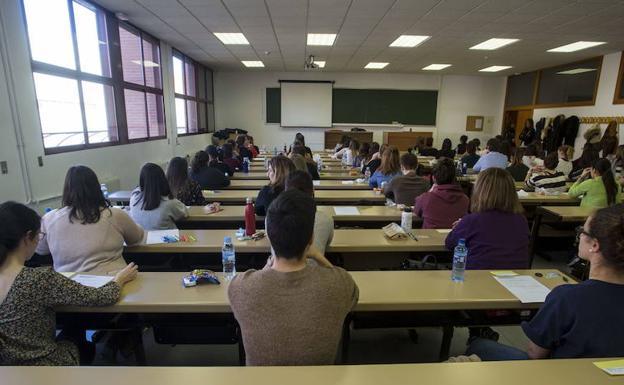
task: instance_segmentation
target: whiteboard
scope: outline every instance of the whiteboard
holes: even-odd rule
[[[329,82],[295,82],[281,81],[281,126],[286,127],[332,127],[332,101],[333,83]]]

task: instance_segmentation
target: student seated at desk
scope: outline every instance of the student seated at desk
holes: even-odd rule
[[[291,172],[295,171],[295,167],[292,161],[285,156],[280,155],[269,160],[267,175],[270,183],[262,188],[258,194],[255,203],[255,210],[256,214],[262,216],[266,215],[267,210],[272,201],[277,198],[278,195],[284,191],[286,179]]]
[[[131,246],[142,243],[144,236],[144,230],[134,222],[124,210],[112,207],[109,201],[104,198],[97,176],[90,168],[83,166],[75,166],[68,169],[63,188],[61,208],[48,212],[42,219],[41,231],[42,237],[35,252],[41,255],[52,255],[54,270],[61,272],[80,272],[103,273],[122,269],[127,265],[122,255],[124,243]]]
[[[315,202],[310,195],[294,189],[282,193],[269,207],[266,218],[266,231],[273,253],[263,270],[257,271],[252,269],[236,275],[229,285],[228,296],[233,313],[240,326],[245,347],[247,365],[270,365],[279,366],[302,365],[329,365],[335,362],[345,318],[358,301],[358,288],[350,275],[345,270],[333,266],[313,245],[314,234]],[[307,258],[313,259],[317,264],[307,264]]]
[[[423,219],[423,223],[422,228],[428,229],[432,228],[447,229],[452,227],[452,224],[467,214],[470,202],[460,185],[457,184],[455,174],[455,166],[453,160],[449,159],[440,159],[433,168],[432,175],[434,183],[433,187],[428,191],[417,197],[416,196],[413,212]]]
[[[385,187],[383,192],[386,197],[393,200],[397,204],[408,205],[412,205],[417,197],[429,190],[430,184],[428,180],[422,177],[417,175],[416,170],[418,166],[417,156],[409,153],[405,153],[400,158],[400,169],[402,174],[391,179]]]
[[[348,136],[344,135],[343,134],[340,140],[336,145],[334,149],[334,155],[343,149],[348,147],[349,145],[350,139]]]
[[[389,146],[381,153],[381,162],[378,168],[372,175],[369,181],[369,186],[374,188],[377,187],[381,187],[382,182],[390,182],[395,177],[401,175],[399,155],[398,147],[393,146]]]
[[[468,250],[466,269],[478,270],[483,269],[526,269],[529,265],[528,247],[529,239],[529,228],[517,195],[513,179],[507,171],[499,168],[493,167],[480,173],[475,184],[471,199],[471,213],[463,217],[456,223],[446,239],[445,243],[448,250],[453,250],[460,239],[465,239]]]
[[[466,144],[466,154],[462,156],[460,162],[463,164],[461,165],[466,164],[466,168],[468,169],[472,169],[477,162],[479,160],[480,156],[476,154],[476,144],[472,141]]]
[[[234,156],[232,144],[227,143],[222,146],[223,152],[223,163],[227,165],[231,170],[236,171],[240,170],[242,168],[242,164],[238,158]]]
[[[298,133],[295,136],[295,140],[293,143],[292,147],[299,145],[304,147],[305,153],[300,155],[303,155],[304,157],[309,156],[310,160],[311,159],[313,158],[313,154],[311,149],[310,148],[306,146],[304,134]]]
[[[238,150],[239,158],[239,159],[242,162],[246,157],[250,162],[253,158],[253,154],[251,150],[249,148],[251,144],[250,143],[247,136],[242,134],[236,137],[236,145]]]
[[[248,149],[250,150],[252,154],[252,158],[254,158],[258,156],[260,152],[260,149],[254,143],[254,139],[252,136],[248,135],[247,134],[247,138],[249,142],[249,143]]]
[[[206,148],[206,152],[209,156],[208,167],[217,169],[220,172],[226,177],[230,177],[234,175],[234,170],[228,165],[224,163],[219,161],[219,155],[218,148],[213,145],[208,145]]]
[[[583,173],[585,169],[593,167],[592,166],[599,158],[600,160],[599,153],[591,143],[586,143],[583,149],[580,157],[576,159],[572,162],[573,168],[570,174],[568,175],[569,179],[576,181]]]
[[[292,154],[296,154],[300,155],[304,158],[306,165],[306,170],[311,176],[313,180],[320,180],[320,176],[318,170],[318,165],[307,152],[304,146],[294,146],[292,149]]]
[[[334,232],[334,222],[333,217],[322,211],[317,210],[316,212],[314,224],[314,236],[313,245],[320,253],[324,255],[326,249],[332,241]],[[296,189],[314,198],[314,192],[312,179],[308,173],[304,171],[297,170],[290,173],[287,178],[285,184],[285,191]]]
[[[614,204],[621,203],[621,187],[616,183],[609,160],[603,158],[596,161],[592,168],[585,169],[578,180],[569,189],[568,194],[573,197],[577,197],[582,196],[580,206],[584,207],[603,208]]]
[[[511,164],[506,169],[513,177],[514,181],[519,182],[525,182],[529,169],[522,161],[522,159],[524,152],[524,148],[517,147],[514,152]]]
[[[550,193],[565,192],[567,189],[566,185],[567,177],[561,172],[555,170],[559,161],[557,153],[551,152],[544,161],[543,170],[539,171],[537,167],[529,171],[526,178],[526,185],[531,188],[542,191],[546,193]]]
[[[573,158],[574,153],[574,149],[572,146],[564,145],[558,148],[558,155],[559,161],[556,170],[562,172],[567,178],[572,171],[573,167],[571,160],[569,160]]]
[[[502,169],[506,169],[508,165],[508,157],[500,152],[500,143],[497,139],[493,138],[487,141],[486,153],[482,155],[472,169],[476,172],[480,172],[488,169],[493,167]]]
[[[358,141],[354,139],[351,139],[348,147],[343,148],[332,156],[333,159],[342,159],[342,165],[350,167],[354,167],[355,158],[359,151],[360,146]]]
[[[122,286],[136,277],[137,269],[133,263],[121,269],[110,282],[99,288],[93,288],[82,285],[67,278],[48,267],[36,268],[24,267],[25,262],[30,259],[37,248],[39,240],[47,235],[40,231],[41,225],[39,216],[30,208],[15,202],[7,202],[0,204],[0,364],[5,365],[26,365],[30,366],[65,365],[72,366],[90,363],[94,356],[95,347],[84,340],[84,332],[65,330],[56,338],[56,315],[54,309],[59,306],[71,305],[76,306],[105,306],[114,304],[119,299]],[[67,236],[79,237],[79,234],[71,234]]]
[[[208,154],[204,151],[198,151],[195,155],[191,163],[191,168],[190,177],[200,185],[203,190],[218,190],[230,185],[230,181],[228,177],[226,177],[224,173],[217,169],[208,166],[209,158]]]
[[[589,280],[580,283],[560,285],[552,290],[548,295],[543,306],[532,320],[521,325],[524,332],[530,341],[526,352],[485,339],[473,339],[467,354],[475,354],[484,360],[518,360],[523,359],[624,357],[624,308],[621,303],[624,296],[624,247],[621,240],[624,233],[624,205],[618,204],[598,211],[587,219],[579,235],[578,248],[578,256],[590,264]]]
[[[140,186],[133,191],[130,201],[130,214],[135,222],[147,230],[153,230],[176,229],[175,222],[188,216],[188,209],[183,203],[173,197],[167,180],[161,167],[153,163],[148,163],[143,166],[140,175]]]
[[[380,146],[376,141],[371,144],[371,150],[370,150],[372,154],[370,158],[366,159],[363,163],[362,170],[362,174],[364,174],[367,168],[368,168],[372,176],[381,164],[381,154],[385,151],[388,146],[384,144]]]
[[[522,162],[530,169],[537,167],[541,167],[544,165],[544,161],[538,156],[538,150],[536,144],[532,144],[527,146],[524,154],[522,158]]]
[[[438,150],[434,148],[433,147],[433,138],[428,136],[425,140],[425,146],[419,150],[419,155],[421,156],[437,158],[438,156]]]
[[[438,151],[437,156],[436,158],[445,157],[445,158],[454,159],[455,155],[456,154],[454,150],[452,150],[452,143],[450,139],[446,137],[443,141],[441,149]]]
[[[464,155],[465,152],[466,154],[468,138],[466,135],[461,135],[459,141],[460,139],[460,142],[457,146],[456,151],[457,155]]]
[[[179,157],[175,157],[170,160],[166,175],[172,195],[186,206],[202,206],[207,203],[202,193],[201,186],[189,177],[188,166],[186,159]]]

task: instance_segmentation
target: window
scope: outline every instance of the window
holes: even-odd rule
[[[139,31],[125,24],[119,24],[119,30],[124,93],[125,97],[125,105],[126,119],[128,123],[128,139],[133,140],[165,137],[164,112],[164,107],[160,67],[160,51],[158,43],[149,38]]]
[[[509,76],[507,83],[507,91],[505,105],[507,107],[513,107],[528,106],[533,104],[534,92],[536,84],[537,73],[535,70],[534,72],[524,73],[517,75]]]
[[[30,49],[32,69],[45,153],[49,154],[117,144],[129,143],[133,139],[161,138],[165,136],[164,115],[159,45],[158,41],[131,27],[119,26],[117,20],[107,11],[82,0],[22,0]],[[122,66],[114,65],[112,58],[120,58]],[[54,20],[53,29],[49,21]]]
[[[536,105],[585,105],[594,103],[602,61],[602,57],[550,68],[541,70]]]
[[[614,98],[614,104],[624,104],[624,52],[622,52],[621,57],[616,87]]]
[[[176,51],[173,57],[174,89],[175,93],[176,126],[177,134],[182,135],[195,134],[209,132],[214,132],[214,115],[212,81],[212,71],[209,69],[199,64],[182,54]]]

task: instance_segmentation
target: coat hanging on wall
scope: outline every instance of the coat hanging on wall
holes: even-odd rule
[[[562,113],[556,117],[553,121],[553,141],[550,143],[550,147],[546,149],[549,153],[553,151],[556,151],[558,147],[562,145],[565,135],[565,129],[564,125],[565,117]]]
[[[564,144],[574,147],[575,140],[578,134],[580,123],[579,117],[574,115],[566,118],[563,125],[564,127]]]

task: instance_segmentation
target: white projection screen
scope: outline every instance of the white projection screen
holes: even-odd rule
[[[286,127],[319,127],[323,128],[332,127],[332,100],[333,82],[281,81],[281,126]]]

